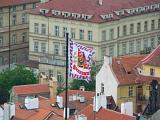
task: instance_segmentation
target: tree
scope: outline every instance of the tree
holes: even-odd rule
[[[8,70],[8,69],[0,73],[0,93],[2,90],[2,94],[1,92],[0,97],[3,97],[4,101],[7,101],[9,98],[9,90],[13,87],[11,86],[19,85],[34,84],[38,82],[38,80],[36,79],[31,71],[26,69],[24,66],[17,65],[17,67],[11,70]]]
[[[74,79],[71,84],[71,89],[75,90],[79,89],[80,86],[84,86],[86,91],[95,91],[95,89],[96,79],[95,79],[97,68],[96,66],[92,66],[91,69],[91,81],[87,82],[88,81],[82,80]]]

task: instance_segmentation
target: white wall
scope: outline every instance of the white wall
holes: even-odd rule
[[[116,103],[117,101],[117,93],[118,83],[111,69],[112,69],[109,64],[109,58],[105,56],[104,59],[104,63],[102,67],[96,77],[96,93],[100,93],[101,91],[101,83],[105,84],[104,85],[104,92],[105,96],[110,96],[112,95],[114,100],[115,100]]]

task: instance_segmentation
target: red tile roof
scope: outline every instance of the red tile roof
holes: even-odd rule
[[[79,111],[85,107],[86,106],[93,103],[93,97],[95,96],[95,92],[90,91],[86,91],[74,90],[68,90],[68,98],[69,100],[69,96],[77,95],[82,96],[86,97],[85,98],[85,102],[84,103],[80,103],[80,101],[78,100],[70,101],[68,102],[68,106],[73,109],[75,108],[76,109]],[[62,96],[63,98],[63,103],[65,107],[65,91],[63,92],[58,96]]]
[[[41,93],[49,93],[49,89],[48,84],[32,84],[28,85],[25,85],[13,86],[13,88],[12,88],[14,92],[18,95],[34,94]]]
[[[84,115],[87,117],[87,120],[95,120],[93,119],[100,120],[134,120],[135,118],[135,117],[122,114],[118,112],[112,110],[101,108],[98,112],[94,113],[96,112],[93,112],[93,105],[88,105],[88,106],[83,109],[83,110],[79,112],[79,115],[83,114]],[[74,116],[73,118],[72,116],[71,120],[75,120]]]
[[[160,45],[155,49],[143,59],[139,62],[142,64],[144,64],[156,66],[160,66]]]
[[[160,44],[158,47],[149,54],[147,55],[134,55],[130,56],[114,57],[112,60],[112,68],[115,75],[116,76],[119,83],[119,85],[134,84],[136,84],[142,82],[150,83],[153,79],[158,80],[160,81],[160,79],[159,77],[149,76],[144,76],[138,73],[137,68],[141,68],[143,64],[145,64],[155,66],[160,66]]]
[[[39,8],[38,6],[32,13],[33,14],[40,14],[40,8],[44,9],[48,9],[50,10],[55,9],[53,10],[58,10],[66,12],[77,13],[90,15],[94,15],[93,16],[90,20],[87,21],[99,23],[104,22],[106,22],[106,20],[103,20],[100,15],[105,15],[111,13],[113,13],[113,11],[118,10],[125,9],[129,9],[137,7],[141,7],[147,5],[155,4],[160,2],[160,0],[102,0],[103,2],[103,4],[102,5],[98,5],[97,2],[98,0],[62,0],[52,0],[48,2],[43,4],[39,4]],[[51,14],[51,10],[46,16],[51,16],[56,17]],[[120,19],[120,17],[115,15],[114,19]],[[67,18],[61,17],[59,15],[58,19],[59,18],[65,19]],[[74,18],[69,17],[69,18],[66,19],[73,19]],[[125,14],[127,14],[126,12]],[[80,18],[79,20],[81,20]]]
[[[26,108],[22,109],[18,106],[22,104],[20,103],[16,103],[16,114],[14,118],[16,120],[43,120],[47,117],[50,116],[48,120],[63,120],[63,109],[59,109],[58,107],[52,107],[51,104],[56,102],[52,102],[52,101],[53,100],[45,98],[43,98],[43,97],[39,99],[39,108],[35,110],[34,109],[32,110],[27,110]]]
[[[0,0],[0,7],[3,7],[15,5],[25,4],[38,2],[40,0]]]
[[[116,76],[119,83],[119,85],[134,84],[137,82],[135,81],[137,77],[137,75],[135,73],[135,69],[134,69],[138,62],[144,58],[146,56],[144,55],[133,55],[131,56],[125,56],[119,57],[115,57],[111,60],[113,60],[112,63],[112,67],[113,71]]]

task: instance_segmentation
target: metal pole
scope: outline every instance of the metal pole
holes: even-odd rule
[[[67,112],[68,98],[68,39],[69,35],[70,34],[66,33],[66,85],[65,98],[65,120],[67,120]]]
[[[11,30],[10,27],[10,11],[11,13],[10,9],[11,7],[9,5],[9,71],[10,69],[10,35],[11,37],[10,33],[11,35],[10,30]]]

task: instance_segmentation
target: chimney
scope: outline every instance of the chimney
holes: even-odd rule
[[[25,105],[26,109],[30,110],[31,109],[38,109],[39,107],[39,102],[38,98],[30,97],[26,97],[25,100]]]
[[[63,108],[63,97],[59,96],[57,96],[57,101],[56,101],[59,108]]]
[[[67,107],[67,119],[69,119],[70,111],[69,107],[68,109]],[[64,113],[63,117],[65,118],[65,111],[66,109],[64,107]]]
[[[56,79],[52,77],[49,81],[49,84],[50,96],[51,99],[56,97],[57,91],[57,83]]]
[[[0,105],[0,120],[3,120],[4,115],[3,117],[4,114],[3,113],[4,111],[2,107]]]
[[[81,91],[85,91],[85,86],[80,86],[79,90]]]
[[[94,96],[93,103],[93,111],[98,112],[101,106],[101,105],[100,101],[101,102],[100,98],[100,94],[98,92],[96,96]]]
[[[4,111],[3,116],[4,114],[4,120],[10,120],[14,115],[15,117],[15,104],[13,103],[4,103]]]
[[[98,5],[102,6],[103,4],[103,0],[98,0]]]
[[[75,115],[75,120],[87,120],[87,117],[85,115],[81,114],[82,115]]]

